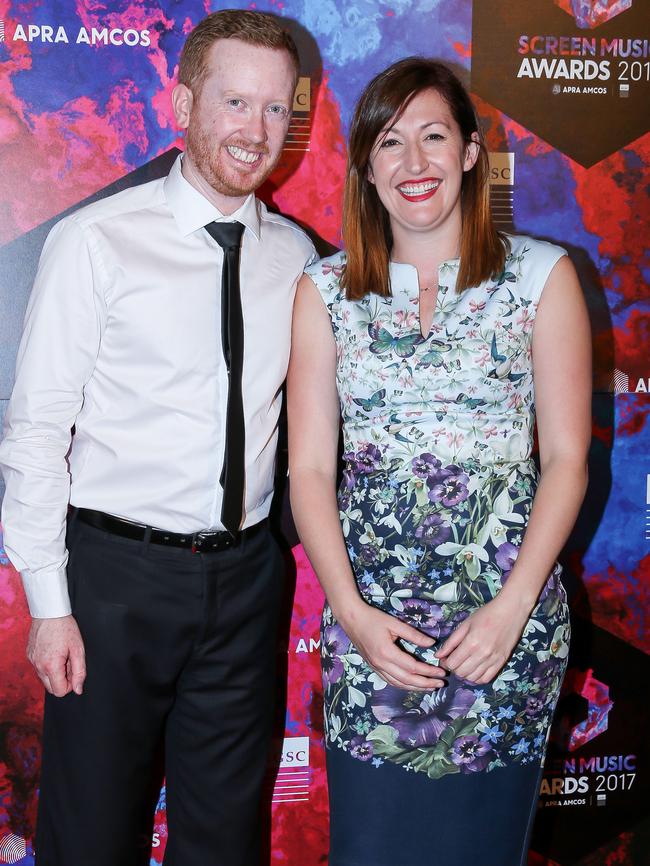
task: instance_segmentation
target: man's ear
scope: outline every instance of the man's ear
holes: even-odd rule
[[[188,129],[190,117],[193,104],[193,95],[190,89],[184,84],[177,84],[172,93],[172,106],[177,126],[181,129]]]
[[[476,164],[480,150],[480,140],[477,132],[471,133],[471,141],[465,146],[465,156],[463,168],[463,171],[469,171]]]

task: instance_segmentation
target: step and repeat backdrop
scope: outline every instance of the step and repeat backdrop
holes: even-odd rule
[[[587,500],[563,557],[575,621],[570,667],[552,735],[529,861],[536,866],[596,866],[649,863],[648,689],[650,541],[650,269],[649,219],[650,27],[647,0],[258,0],[254,3],[187,0],[0,0],[0,399],[3,412],[11,390],[16,349],[27,298],[46,232],[60,216],[88,201],[165,174],[182,144],[169,106],[180,48],[188,31],[208,12],[227,7],[269,10],[285,18],[301,51],[302,69],[288,141],[278,170],[260,193],[263,199],[307,227],[322,254],[338,247],[347,132],[355,100],[370,77],[404,55],[425,54],[449,62],[470,86],[483,122],[491,155],[491,198],[499,226],[563,244],[578,269],[590,309],[594,338],[593,439]],[[281,489],[277,516],[287,543],[287,566],[292,590],[280,647],[282,714],[265,796],[269,863],[314,866],[327,863],[327,806],[319,664],[321,591],[296,536]],[[18,579],[0,546],[0,863],[31,864],[40,761],[41,688],[23,656],[29,620]],[[153,830],[151,864],[161,863],[166,843],[165,792],[162,787]]]

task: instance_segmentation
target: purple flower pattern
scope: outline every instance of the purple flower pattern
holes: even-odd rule
[[[425,544],[430,545],[438,545],[448,540],[451,534],[450,526],[437,514],[428,514],[422,521],[422,523],[415,529],[414,536]]]
[[[344,672],[343,664],[340,657],[348,649],[349,641],[343,630],[337,623],[333,623],[323,629],[321,640],[321,665],[324,683],[328,686],[337,682],[342,676]]]
[[[373,743],[364,736],[362,735],[357,735],[350,741],[350,754],[354,757],[362,761],[368,761],[372,759],[373,755]]]
[[[497,549],[495,555],[495,561],[502,571],[501,582],[504,583],[507,579],[517,558],[519,551],[518,547],[508,542],[503,542]]]
[[[469,477],[456,466],[451,465],[440,471],[430,475],[427,481],[429,489],[429,498],[432,503],[440,502],[446,507],[452,507],[467,499],[468,495],[467,485],[469,481]]]
[[[460,716],[466,714],[476,700],[472,689],[462,687],[457,683],[430,693],[424,693],[421,697],[415,693],[410,693],[410,699],[404,702],[404,691],[392,686],[388,686],[376,694],[372,707],[372,711],[377,720],[383,723],[388,723],[396,729],[398,741],[411,747],[420,746],[428,746],[436,744],[449,724]]]
[[[451,753],[451,759],[453,763],[460,767],[462,772],[468,773],[480,771],[486,768],[490,761],[491,749],[488,743],[478,739],[477,735],[465,735],[455,740]]]

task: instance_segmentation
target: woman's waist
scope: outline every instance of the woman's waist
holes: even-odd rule
[[[490,469],[508,472],[513,465],[533,465],[531,437],[513,434],[497,438],[485,437],[465,437],[458,431],[450,431],[448,435],[422,432],[416,437],[383,435],[381,429],[373,428],[358,429],[344,431],[344,461],[349,464],[356,464],[359,470],[366,473],[385,472],[392,473],[401,466],[413,467],[417,471],[418,464],[460,465],[472,472],[481,472]]]
[[[442,502],[449,506],[456,505],[465,500],[484,499],[487,495],[491,500],[504,490],[512,490],[512,496],[522,503],[531,502],[537,487],[539,473],[533,459],[481,461],[474,458],[466,459],[451,458],[434,450],[411,454],[383,449],[376,445],[367,444],[356,451],[346,450],[343,456],[344,468],[338,496],[348,497],[354,489],[367,488],[383,492],[392,498],[415,499],[422,504]]]

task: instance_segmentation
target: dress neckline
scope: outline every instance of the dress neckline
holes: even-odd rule
[[[411,297],[418,297],[420,292],[417,270],[415,266],[409,263],[396,262],[391,260],[389,263],[391,276],[391,292],[396,289],[400,290]],[[439,288],[448,289],[451,282],[455,282],[455,273],[452,279],[443,280],[443,275],[445,271],[455,270],[459,267],[460,259],[456,258],[442,261],[438,266]],[[397,278],[393,283],[393,277]]]
[[[404,297],[417,316],[418,323],[417,328],[423,340],[428,340],[433,332],[434,326],[440,314],[440,299],[445,296],[449,288],[455,281],[455,273],[452,280],[446,279],[443,272],[447,269],[456,269],[459,264],[459,258],[442,261],[438,267],[438,275],[439,279],[434,309],[430,325],[426,335],[422,329],[422,323],[420,317],[420,292],[417,268],[409,263],[390,261],[391,283],[391,294],[393,298]]]

